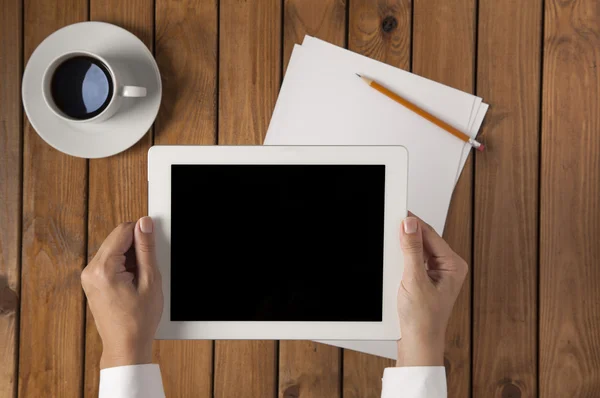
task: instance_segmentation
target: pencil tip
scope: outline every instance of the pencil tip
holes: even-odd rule
[[[357,76],[362,78],[362,76],[360,74],[356,73],[355,73]]]

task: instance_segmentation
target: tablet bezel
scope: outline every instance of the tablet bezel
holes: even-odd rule
[[[157,250],[157,258],[162,278],[164,298],[164,307],[156,337],[158,339],[264,339],[337,340],[393,340],[401,337],[397,313],[397,295],[403,268],[403,258],[399,241],[400,222],[407,216],[408,157],[406,148],[399,146],[153,146],[148,153],[148,213],[154,220]],[[173,164],[263,164],[323,164],[341,165],[374,164],[385,165],[384,264],[382,322],[327,322],[217,321],[170,321],[170,272],[171,168]]]

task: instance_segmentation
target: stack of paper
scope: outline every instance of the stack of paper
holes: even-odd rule
[[[480,98],[352,52],[307,35],[301,45],[295,45],[286,73],[265,140],[264,145],[404,145],[409,153],[408,208],[442,234],[453,190],[472,147],[444,130],[366,85],[356,74],[360,74],[378,82],[442,120],[475,138],[489,106]],[[328,341],[325,343],[391,358],[396,358],[396,343],[367,341]]]

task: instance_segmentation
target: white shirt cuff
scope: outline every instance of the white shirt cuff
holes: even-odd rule
[[[382,383],[382,398],[447,398],[447,392],[445,368],[442,366],[425,366],[421,367],[407,367],[385,368]]]
[[[164,398],[165,396],[159,366],[156,364],[144,364],[142,365],[135,365],[107,368],[100,371],[99,398]]]

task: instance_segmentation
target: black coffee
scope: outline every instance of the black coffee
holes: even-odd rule
[[[56,68],[51,80],[51,94],[55,104],[64,114],[74,119],[83,120],[91,118],[103,112],[110,102],[113,94],[113,85],[110,73],[105,65],[97,59],[86,56],[77,56],[66,60]]]

